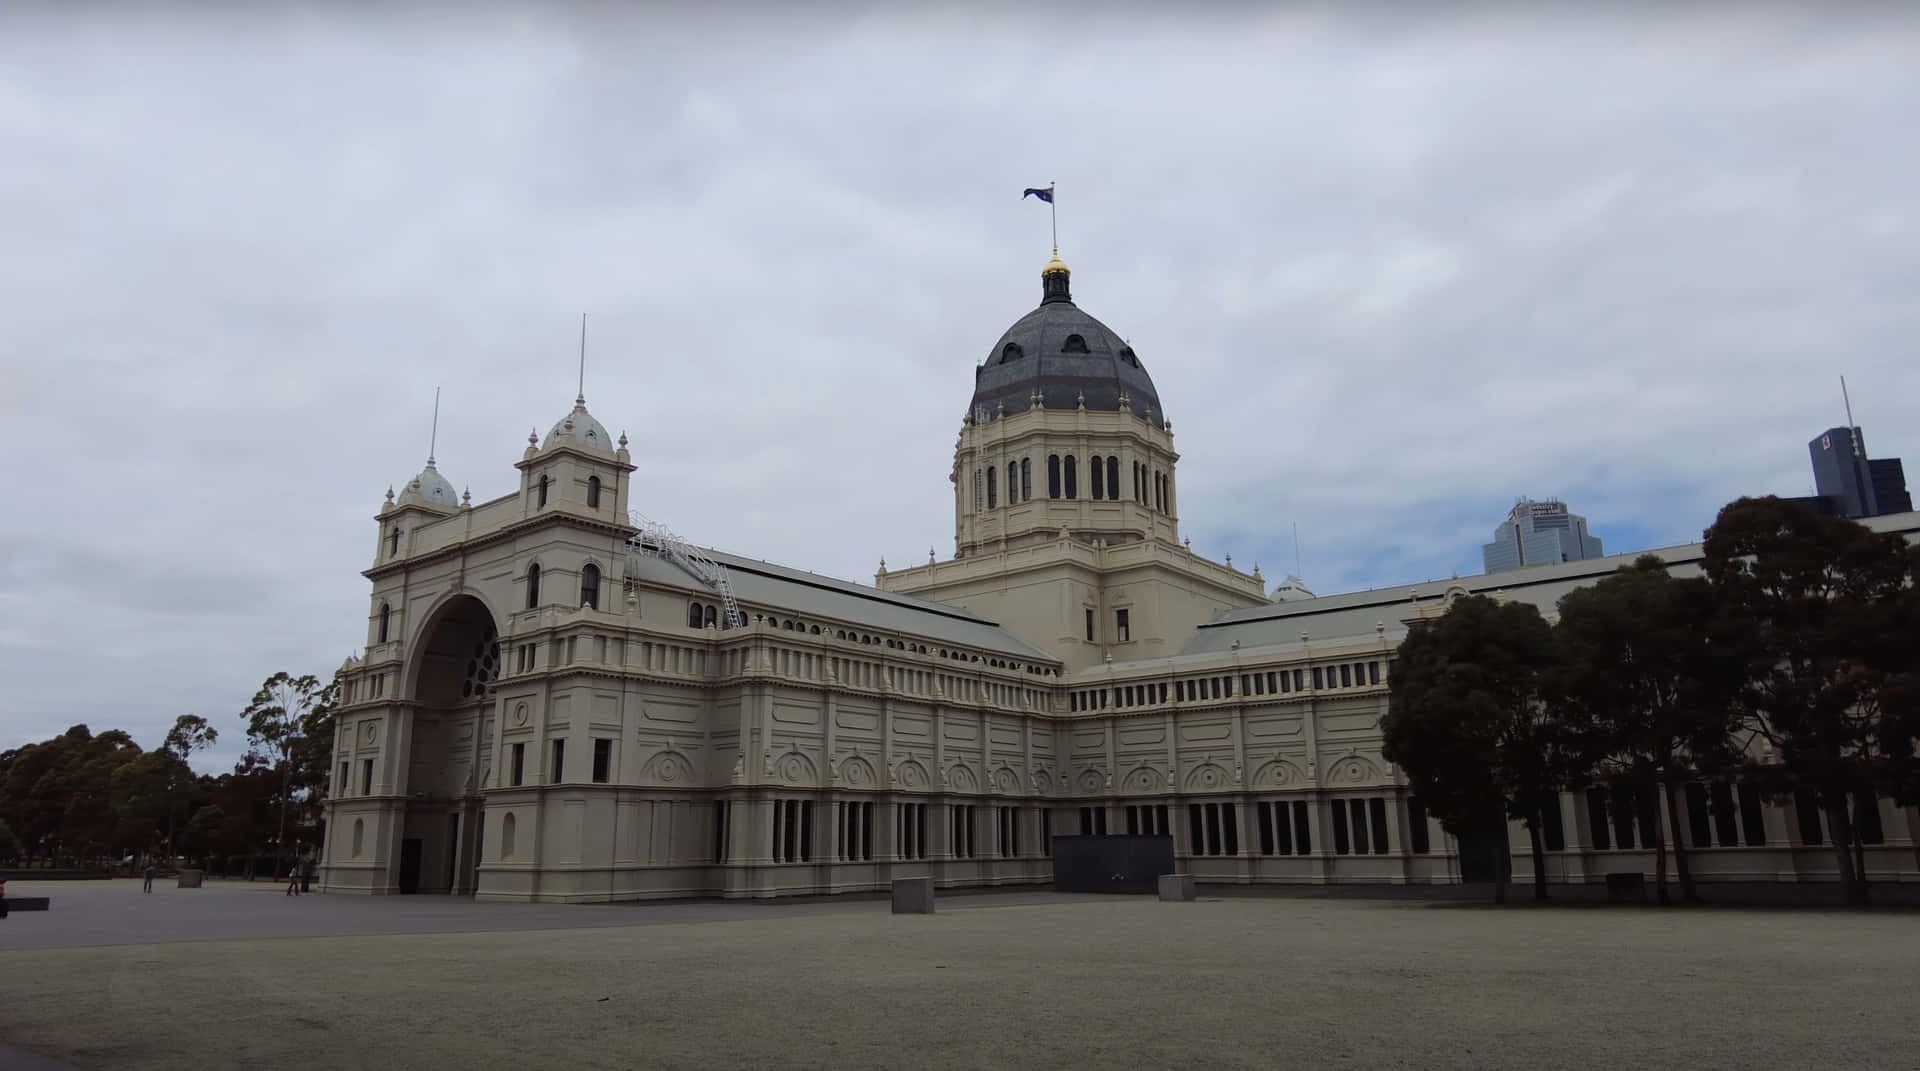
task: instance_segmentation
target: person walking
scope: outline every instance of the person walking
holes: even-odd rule
[[[143,893],[151,893],[154,880],[157,874],[157,868],[153,859],[150,855],[145,861],[143,871]]]
[[[288,885],[285,895],[294,896],[300,895],[300,863],[297,856],[288,868]]]

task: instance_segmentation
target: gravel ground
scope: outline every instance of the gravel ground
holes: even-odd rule
[[[84,1068],[262,1068],[1204,1067],[1726,1067],[1914,1068],[1920,1048],[1920,919],[1908,912],[1493,908],[1399,902],[1234,898],[1183,904],[1118,898],[1022,901],[895,918],[879,903],[862,910],[587,928],[200,941],[0,950],[0,1041]]]

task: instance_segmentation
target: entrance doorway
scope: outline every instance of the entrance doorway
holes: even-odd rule
[[[421,872],[423,841],[418,838],[406,838],[402,840],[399,879],[399,889],[402,894],[414,894],[419,892]]]

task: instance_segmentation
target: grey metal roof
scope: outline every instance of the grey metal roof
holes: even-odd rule
[[[968,412],[984,411],[991,420],[1002,404],[1008,414],[1027,411],[1033,392],[1041,392],[1046,409],[1074,409],[1083,394],[1088,410],[1118,411],[1121,392],[1128,394],[1131,412],[1143,416],[1151,409],[1155,424],[1164,425],[1166,417],[1152,380],[1129,345],[1111,329],[1063,297],[1053,297],[1017,321],[999,338],[976,373],[976,387]],[[1073,335],[1084,343],[1084,352],[1065,352]]]
[[[947,605],[706,548],[696,549],[725,566],[737,601],[750,613],[756,609],[807,618],[808,623],[856,625],[879,632],[998,653],[1019,661],[1052,665],[1056,658],[1012,635],[995,623]],[[638,579],[699,593],[709,590],[674,564],[652,555],[641,555],[630,561],[629,570]]]
[[[1510,600],[1533,604],[1546,616],[1556,613],[1559,599],[1572,590],[1593,584],[1647,553],[1665,560],[1674,576],[1698,575],[1703,554],[1701,543],[1677,546],[1426,582],[1225,611],[1200,626],[1181,652],[1185,654],[1226,651],[1237,641],[1242,648],[1297,644],[1303,632],[1315,641],[1371,635],[1379,624],[1392,633],[1413,617],[1416,604],[1425,610],[1452,591],[1499,595]],[[1920,513],[1905,513],[1865,519],[1860,522],[1877,531],[1902,533],[1911,541],[1920,541]]]

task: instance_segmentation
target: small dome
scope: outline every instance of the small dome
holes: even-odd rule
[[[399,505],[418,504],[451,511],[458,508],[459,496],[450,483],[438,472],[431,458],[424,469],[408,483],[397,501]]]
[[[563,444],[611,454],[614,448],[613,442],[604,426],[587,411],[583,399],[577,399],[572,411],[553,426],[542,444],[542,450]]]

